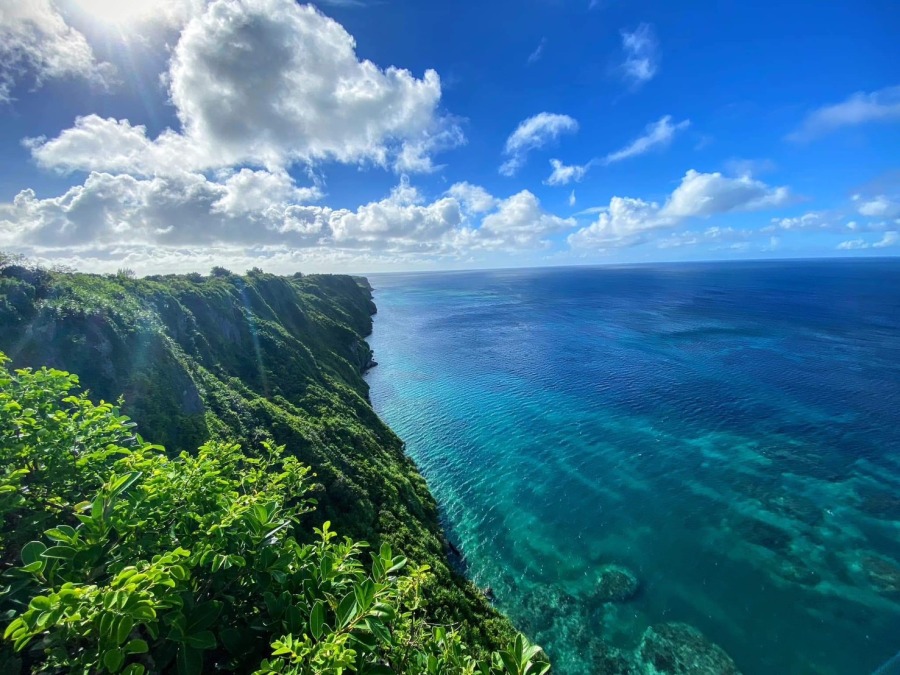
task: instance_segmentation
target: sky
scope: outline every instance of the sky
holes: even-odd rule
[[[0,249],[47,264],[103,273],[128,268],[141,274],[259,267],[271,272],[362,272],[732,259],[889,256],[900,253],[900,9],[894,0],[713,2],[656,0],[324,0],[314,5],[282,0],[0,0]]]

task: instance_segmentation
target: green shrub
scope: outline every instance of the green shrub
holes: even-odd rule
[[[509,648],[477,661],[454,629],[427,623],[422,597],[428,566],[411,566],[385,543],[363,564],[364,543],[338,539],[326,521],[311,541],[304,541],[302,518],[313,510],[310,469],[271,443],[257,456],[248,456],[235,444],[218,441],[205,444],[193,455],[185,453],[172,457],[131,433],[131,423],[113,406],[71,394],[78,378],[54,369],[8,371],[0,354],[0,435],[4,453],[0,485],[0,513],[5,550],[19,550],[20,565],[5,558],[0,608],[5,621],[0,667],[5,672],[143,673],[176,671],[183,674],[222,669],[242,672],[279,673],[543,673],[550,669],[541,651],[520,635]],[[44,533],[27,541],[39,527]]]

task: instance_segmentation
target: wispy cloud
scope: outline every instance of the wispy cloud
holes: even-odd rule
[[[787,136],[788,140],[799,142],[812,140],[845,127],[859,126],[867,123],[900,121],[900,86],[892,86],[871,93],[859,92],[853,94],[843,102],[825,106],[813,111],[807,116],[798,129]]]
[[[571,182],[579,182],[584,176],[596,161],[592,160],[583,165],[567,165],[558,159],[551,159],[550,162],[553,170],[550,176],[544,182],[546,185],[557,186],[565,185]]]
[[[686,120],[672,124],[672,115],[666,115],[659,120],[646,126],[645,133],[620,150],[608,154],[604,159],[604,164],[610,164],[644,154],[656,148],[661,148],[669,145],[678,131],[688,128],[690,121]]]
[[[656,75],[659,69],[660,55],[658,40],[651,24],[641,23],[634,31],[630,32],[625,30],[621,31],[622,46],[625,58],[620,67],[621,74],[630,84],[633,89],[637,89]]]
[[[872,242],[867,241],[861,238],[841,242],[837,247],[838,250],[857,250],[877,248],[887,248],[897,246],[900,242],[900,234],[896,231],[890,231],[883,234],[882,239]]]
[[[498,171],[505,176],[512,176],[526,163],[528,153],[545,145],[555,140],[564,133],[575,133],[578,129],[578,122],[568,115],[543,112],[521,122],[513,133],[507,139],[504,150],[504,154],[507,158]]]
[[[546,47],[547,41],[546,37],[543,37],[538,45],[530,55],[528,56],[527,61],[528,64],[534,64],[542,58],[545,47]]]

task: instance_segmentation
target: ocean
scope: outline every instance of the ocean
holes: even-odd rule
[[[900,260],[745,262],[371,275],[378,312],[370,341],[379,365],[367,374],[375,410],[405,442],[440,505],[448,537],[461,552],[466,573],[520,629],[545,648],[559,674],[651,672],[639,646],[647,629],[672,638],[667,658],[689,658],[695,648],[699,672],[716,672],[714,648],[685,628],[667,632],[659,624],[688,624],[726,651],[744,674],[869,674],[900,650]],[[604,569],[630,570],[639,585],[611,600]]]

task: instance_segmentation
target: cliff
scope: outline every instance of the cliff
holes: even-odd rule
[[[361,371],[371,362],[371,352],[363,338],[371,332],[374,307],[368,282],[354,277],[326,275],[281,277],[253,271],[242,277],[217,269],[211,276],[189,275],[135,279],[126,274],[111,276],[53,273],[10,265],[0,270],[0,349],[8,354],[16,367],[51,366],[77,373],[93,399],[113,400],[124,391],[123,411],[135,420],[140,434],[164,445],[170,453],[195,449],[207,440],[236,441],[252,454],[268,441],[281,445],[314,470],[319,486],[316,520],[331,520],[337,532],[369,542],[375,549],[384,541],[417,563],[431,565],[435,577],[427,590],[429,613],[440,623],[461,623],[464,638],[485,649],[497,647],[513,634],[510,626],[469,583],[451,570],[434,500],[398,438],[373,412]]]

